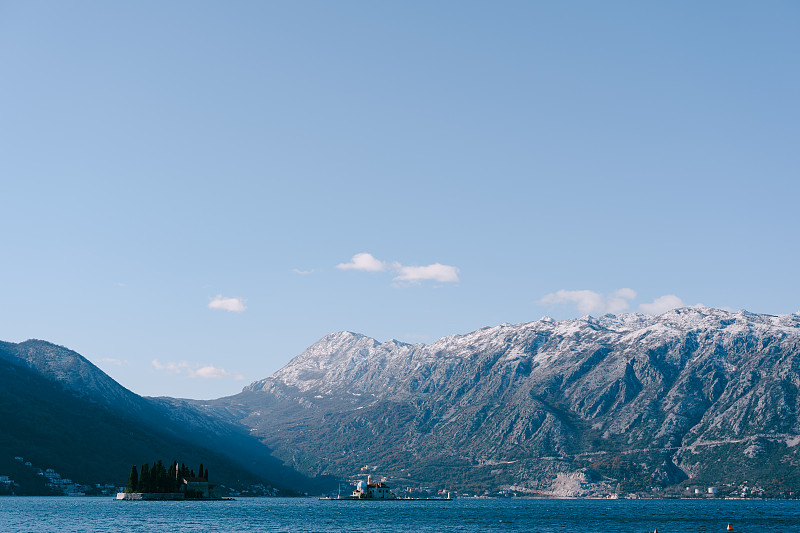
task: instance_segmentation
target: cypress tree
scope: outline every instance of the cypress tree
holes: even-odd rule
[[[150,469],[148,463],[144,463],[141,467],[140,473],[140,477],[139,492],[151,492],[151,488]]]
[[[127,493],[137,492],[139,483],[137,469],[135,465],[133,465],[127,482],[126,491]]]
[[[174,460],[170,465],[167,474],[167,478],[169,488],[168,492],[176,492],[178,487],[177,472],[177,464]]]
[[[152,472],[151,475],[154,479],[155,483],[155,492],[161,493],[166,492],[166,472],[163,465],[161,460],[158,460],[154,465],[154,476]]]
[[[162,493],[182,491],[183,486],[183,479],[200,479],[208,481],[209,475],[208,469],[201,462],[197,476],[193,469],[189,469],[185,464],[174,461],[166,467],[160,459],[151,464],[147,463],[142,464],[138,471],[136,465],[132,466],[125,490],[127,492]]]

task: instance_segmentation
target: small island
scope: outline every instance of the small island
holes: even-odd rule
[[[223,500],[214,493],[215,486],[208,483],[208,471],[201,462],[197,475],[183,463],[173,462],[166,469],[160,459],[151,466],[145,462],[138,471],[136,465],[132,466],[125,492],[119,492],[116,496],[116,500]]]
[[[452,501],[449,491],[446,497],[434,498],[411,498],[409,497],[399,498],[384,481],[377,481],[373,483],[372,476],[367,476],[367,482],[361,481],[358,482],[354,491],[348,496],[342,496],[340,492],[336,498],[328,497],[322,497],[317,499],[324,501],[336,501],[373,500],[386,501],[390,500],[405,501]]]

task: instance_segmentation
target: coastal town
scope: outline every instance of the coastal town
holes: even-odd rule
[[[118,488],[113,484],[82,484],[63,476],[52,468],[41,468],[22,456],[17,456],[13,458],[16,474],[0,472],[0,495],[25,495],[29,494],[67,496],[111,496]]]
[[[104,483],[85,484],[76,482],[51,468],[42,468],[20,456],[14,456],[18,480],[9,472],[0,472],[0,495],[21,495],[32,494],[73,497],[88,496],[115,496],[119,499],[214,499],[224,497],[276,497],[282,494],[277,488],[260,484],[237,490],[208,483],[208,470],[201,465],[198,473],[182,464],[175,464],[165,468],[157,463],[133,467],[126,486]],[[779,491],[774,493],[755,483],[706,485],[688,482],[674,487],[643,487],[637,490],[627,490],[618,482],[594,482],[583,473],[570,474],[558,474],[548,487],[536,491],[520,486],[511,486],[495,490],[455,490],[424,484],[404,484],[394,479],[393,493],[400,499],[482,498],[596,498],[619,499],[770,499],[793,500],[800,498],[796,491]],[[356,475],[341,484],[338,491],[357,490],[362,477]],[[376,483],[385,484],[391,480],[386,477],[376,478]],[[332,492],[327,495],[335,498],[338,493]],[[32,490],[31,480],[37,482]],[[29,483],[20,482],[23,476]],[[168,477],[173,481],[164,483]]]
[[[513,485],[495,490],[459,490],[425,484],[404,483],[402,478],[394,478],[386,476],[373,476],[367,472],[376,470],[367,464],[358,474],[348,477],[346,482],[339,485],[338,493],[333,492],[326,494],[330,498],[340,498],[351,490],[354,497],[366,487],[378,487],[392,485],[391,493],[399,499],[486,498],[597,499],[767,499],[792,500],[800,498],[800,494],[793,491],[771,491],[758,484],[745,482],[739,484],[723,483],[713,485],[694,483],[689,480],[679,485],[668,487],[651,486],[633,487],[611,480],[597,480],[584,471],[568,474],[557,474],[553,480],[543,480],[542,488],[536,490],[526,487]],[[368,480],[365,486],[362,478],[366,475]]]

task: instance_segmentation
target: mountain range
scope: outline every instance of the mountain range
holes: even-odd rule
[[[797,487],[800,434],[798,395],[800,359],[800,315],[773,316],[702,308],[680,308],[656,317],[637,314],[557,321],[547,318],[524,324],[489,327],[463,335],[448,336],[430,344],[383,342],[347,331],[326,336],[272,376],[247,386],[241,394],[207,403],[209,414],[246,425],[279,457],[304,473],[341,475],[367,470],[418,483],[462,488],[509,487],[526,492],[553,491],[553,481],[568,475],[585,483],[605,481],[620,483],[631,489],[669,486],[686,480],[710,484],[756,482],[774,488]]]
[[[55,461],[51,434],[40,434],[31,419],[44,419],[69,402],[83,402],[68,410],[84,417],[88,435],[104,434],[95,452],[103,458],[112,442],[116,463],[128,465],[151,460],[156,450],[194,449],[229,461],[223,469],[310,490],[364,473],[386,476],[399,485],[436,487],[473,492],[506,489],[527,493],[580,495],[606,492],[655,490],[697,484],[728,486],[759,485],[773,492],[800,490],[800,423],[798,419],[800,378],[800,314],[777,316],[694,307],[677,309],[658,316],[630,314],[498,325],[424,344],[379,341],[357,333],[343,332],[328,334],[270,377],[250,384],[238,395],[210,401],[142,398],[124,389],[76,353],[42,341],[0,345],[2,412],[11,431],[0,435],[0,454],[32,448]],[[97,412],[123,422],[123,427],[90,425]],[[126,428],[135,439],[121,439]]]

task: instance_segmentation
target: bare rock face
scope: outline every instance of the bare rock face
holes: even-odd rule
[[[355,333],[339,332],[324,337],[271,377],[248,385],[241,394],[211,402],[209,409],[217,415],[242,422],[281,458],[308,473],[352,474],[367,466],[397,477],[429,482],[444,480],[452,486],[491,485],[540,489],[562,474],[589,469],[602,479],[656,486],[671,485],[689,476],[714,482],[782,475],[799,462],[800,314],[776,316],[702,308],[682,308],[655,317],[637,314],[557,321],[548,318],[524,324],[487,327],[471,333],[446,337],[428,345],[378,341]],[[733,470],[724,465],[732,455],[737,458]]]

